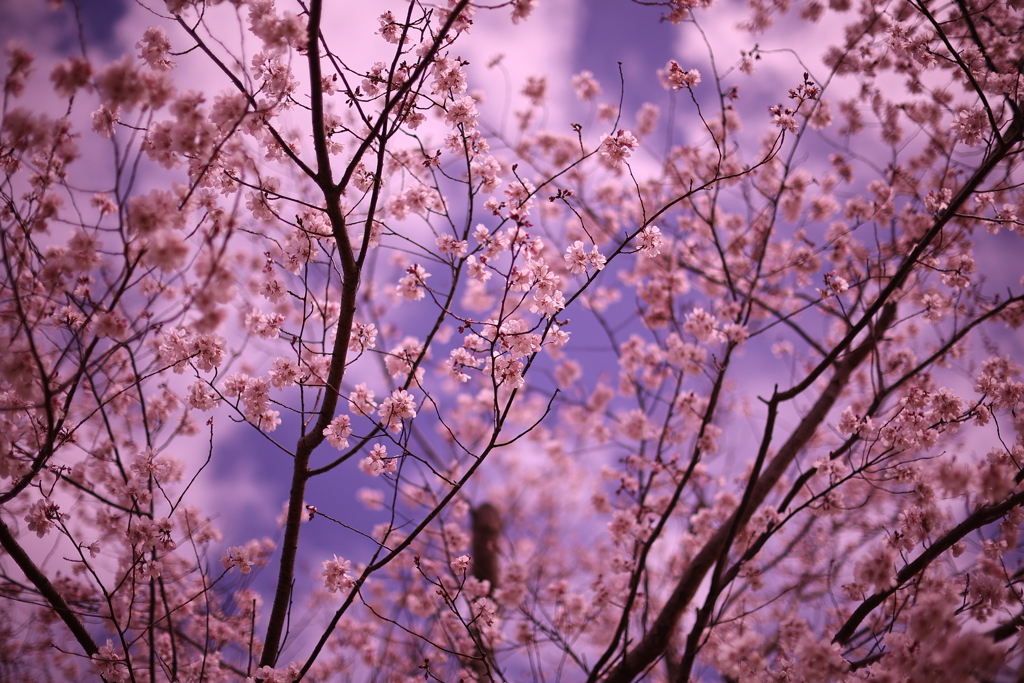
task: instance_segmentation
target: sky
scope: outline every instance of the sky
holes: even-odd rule
[[[482,67],[503,54],[501,68],[471,68],[470,88],[495,93],[490,114],[494,128],[502,126],[500,119],[519,103],[518,90],[528,75],[546,75],[552,85],[546,116],[551,125],[567,132],[580,106],[569,84],[572,75],[586,69],[593,72],[605,90],[601,102],[624,101],[623,112],[629,120],[644,101],[663,101],[666,96],[654,73],[680,52],[676,27],[657,21],[660,10],[617,0],[543,0],[530,20],[513,27],[505,11],[480,13],[471,35],[459,41],[458,50],[473,65]],[[81,40],[90,59],[98,67],[127,53],[136,54],[135,43],[148,26],[160,23],[167,28],[174,50],[187,42],[172,23],[155,15],[146,6],[160,8],[160,2],[140,3],[123,0],[66,0],[62,9],[52,11],[46,3],[0,0],[0,45],[19,40],[36,54],[35,76],[25,99],[32,105],[59,114],[62,106],[49,92],[47,75],[57,60],[81,53]],[[272,529],[286,497],[290,465],[253,429],[218,419],[212,463],[195,484],[194,494],[214,516],[224,535],[224,546],[241,544]],[[324,25],[337,28],[333,34],[349,59],[381,50],[381,40],[372,34],[378,14],[403,2],[329,2]],[[360,556],[372,546],[358,535],[321,523],[308,525],[303,533],[306,550],[299,572],[315,573],[324,555]],[[351,466],[352,476],[313,480],[306,498],[310,503],[353,501],[359,488],[375,483]],[[200,54],[177,56],[176,80],[190,88],[213,93],[226,87],[222,77],[208,69]],[[96,189],[103,185],[103,159],[109,159],[109,147],[95,136],[87,135],[80,140],[84,158],[97,162],[82,177]],[[173,450],[195,470],[206,457],[205,433],[196,438],[177,442]],[[359,517],[350,521],[365,530],[386,517],[364,512],[360,505],[344,506]],[[276,574],[274,564],[252,578],[254,587],[269,596]],[[166,181],[159,172],[143,176],[142,184],[155,187]],[[79,26],[71,9],[78,6]],[[504,92],[513,102],[499,102]]]
[[[568,83],[572,75],[584,70],[592,70],[604,89],[603,102],[615,102],[622,93],[624,115],[629,118],[644,101],[664,101],[665,93],[654,72],[680,53],[678,29],[657,19],[661,10],[618,0],[543,0],[529,20],[513,27],[505,12],[481,12],[470,36],[460,41],[459,48],[473,64],[485,64],[501,53],[503,69],[471,69],[471,87],[500,94],[507,87],[513,97],[527,75],[546,75],[551,83],[551,102],[547,116],[552,123],[561,120],[566,131],[580,107]],[[143,4],[121,0],[68,0],[60,10],[52,10],[43,2],[28,3],[0,0],[0,43],[20,41],[36,54],[35,79],[30,83],[28,99],[40,107],[58,106],[49,96],[46,75],[57,60],[80,51],[79,35],[84,39],[88,56],[99,66],[126,53],[137,53],[134,45],[146,27],[158,23],[167,26],[173,49],[185,41],[168,20],[159,18]],[[353,27],[375,27],[376,16],[395,2],[328,3],[328,10],[338,14],[328,16],[324,26],[339,25],[339,39],[345,42],[346,54],[359,55],[359,41],[366,41],[368,53],[379,46],[380,38]],[[177,58],[181,81],[192,88],[214,92],[225,85],[198,61],[184,55]],[[245,466],[255,479],[268,479],[259,466]],[[81,27],[76,24],[72,9],[80,6]],[[260,449],[258,435],[247,448]],[[88,148],[91,136],[84,136],[80,143]]]
[[[528,75],[547,75],[552,93],[546,114],[551,128],[566,131],[582,110],[569,84],[572,75],[587,69],[593,72],[603,87],[602,102],[616,102],[622,94],[624,122],[631,126],[633,113],[645,102],[654,102],[667,112],[667,96],[655,73],[673,58],[686,69],[697,68],[708,78],[712,71],[707,47],[696,32],[657,21],[662,10],[621,0],[541,0],[532,18],[514,27],[502,11],[481,15],[470,36],[458,42],[458,51],[471,62],[470,89],[479,88],[493,94],[483,110],[490,126],[501,127],[503,115],[516,107],[518,89]],[[287,494],[288,461],[272,457],[264,438],[246,426],[232,427],[222,421],[218,426],[213,465],[199,484],[203,497],[210,501],[229,545],[243,543],[278,516]],[[734,26],[740,16],[739,3],[723,0],[699,18],[721,73],[738,61],[740,51],[758,45],[767,55],[754,78],[734,73],[726,78],[759,107],[742,112],[752,122],[742,133],[752,143],[762,134],[767,116],[766,98],[784,99],[786,90],[799,82],[801,69],[822,67],[815,57],[801,65],[789,48],[795,43],[785,23],[766,35],[750,36]],[[39,55],[37,74],[46,74],[57,59],[78,51],[78,30],[68,6],[56,13],[45,8],[45,3],[0,0],[0,41],[21,40]],[[80,29],[92,57],[98,64],[132,51],[144,28],[161,20],[140,3],[117,0],[78,0],[83,24]],[[403,4],[376,0],[353,2],[335,0],[329,4],[325,26],[335,27],[346,54],[371,63],[381,41],[372,34],[378,13]],[[358,555],[369,547],[356,536],[324,524],[312,524],[303,531],[312,550],[303,558],[307,571],[316,571],[320,557]],[[354,500],[358,489],[372,483],[352,466],[353,477],[313,481],[306,500]],[[193,88],[216,93],[225,82],[205,67],[198,55],[182,55],[180,76]],[[762,358],[739,359],[747,365],[749,388],[756,392],[787,372],[782,366],[766,372]],[[804,55],[821,55],[836,18],[829,15],[819,30],[799,36]],[[274,581],[273,565],[254,580],[257,588],[268,590]],[[498,53],[504,54],[501,70],[484,68]],[[682,123],[679,134],[697,136],[701,129]],[[45,80],[37,78],[36,96],[45,103]],[[383,518],[367,514],[358,522],[366,528]],[[190,456],[197,463],[205,456],[199,440]],[[173,46],[185,43],[167,21]],[[700,99],[714,92],[697,90]],[[514,102],[506,107],[502,92]]]

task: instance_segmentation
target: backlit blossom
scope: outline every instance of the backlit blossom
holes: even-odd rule
[[[129,680],[130,673],[119,650],[115,648],[111,639],[107,639],[105,645],[101,646],[96,653],[92,655],[91,660],[97,671],[105,680],[121,682]]]
[[[321,575],[324,580],[324,586],[331,593],[335,593],[341,591],[346,591],[354,587],[355,582],[350,573],[351,569],[351,562],[335,556],[330,560],[326,560],[322,562],[322,566],[323,570]]]
[[[349,351],[361,353],[375,348],[378,333],[376,327],[373,323],[363,324],[353,322],[351,333],[348,346]]]
[[[140,70],[128,54],[120,60],[109,64],[101,69],[95,77],[96,86],[103,100],[104,106],[112,109],[121,106],[131,110],[136,107],[158,109],[168,102],[174,93],[174,89],[167,77],[167,71],[154,71],[150,69]]]
[[[50,77],[58,94],[64,97],[71,97],[81,88],[86,87],[92,74],[92,66],[87,60],[81,57],[71,57],[57,63],[52,70]]]
[[[140,50],[139,57],[145,61],[150,68],[159,71],[168,71],[175,65],[168,57],[170,43],[163,27],[149,27],[144,33],[141,41],[134,46]]]
[[[517,24],[528,18],[539,3],[539,0],[513,0],[512,4],[513,8],[512,19],[513,24]]]
[[[408,267],[406,274],[400,281],[396,289],[397,293],[403,297],[406,301],[414,301],[423,299],[426,293],[425,288],[425,280],[431,276],[420,265],[415,264]]]
[[[451,562],[452,571],[458,576],[464,575],[469,567],[470,561],[470,556],[465,554],[458,557]]]
[[[547,97],[548,83],[545,77],[530,76],[522,89],[522,94],[529,98],[529,99],[534,106],[539,106],[543,105]]]
[[[649,258],[654,258],[660,254],[664,241],[661,235],[661,231],[659,227],[654,225],[650,225],[643,228],[638,235],[638,245],[642,254]]]
[[[572,77],[572,86],[580,100],[591,100],[601,94],[601,88],[591,71],[585,70]]]
[[[337,449],[342,450],[348,447],[348,438],[353,433],[350,425],[351,419],[348,415],[337,415],[323,431],[323,434],[331,445]]]
[[[785,132],[796,134],[799,129],[797,121],[792,110],[783,108],[777,105],[772,105],[769,110],[773,117],[773,123]]]
[[[658,72],[666,89],[679,90],[685,88],[689,89],[701,82],[701,75],[697,69],[684,70],[675,60],[670,60],[667,64],[664,70]]]
[[[479,113],[478,113],[475,100],[469,96],[464,96],[457,99],[448,106],[448,110],[446,116],[446,122],[451,126],[460,125],[469,128],[475,127]]]
[[[577,240],[567,248],[563,257],[565,262],[566,267],[570,273],[576,274],[585,273],[588,266],[592,266],[597,270],[603,269],[606,263],[606,259],[598,250],[597,246],[594,244],[589,252],[584,251],[584,246],[582,241]]]
[[[854,579],[859,584],[875,591],[884,591],[895,585],[896,577],[896,571],[895,567],[896,555],[894,550],[884,544],[880,544],[868,551],[866,555],[856,562],[854,569]]]
[[[389,457],[385,445],[377,443],[373,446],[369,455],[360,462],[359,467],[361,471],[372,476],[378,476],[382,474],[391,474],[397,471],[397,458]]]
[[[40,499],[33,504],[24,518],[27,523],[28,529],[33,532],[40,538],[46,536],[50,530],[54,528],[56,522],[62,520],[64,516],[60,513],[59,506],[54,502],[44,499]]]
[[[222,563],[225,569],[229,570],[233,568],[237,567],[243,575],[250,573],[255,565],[253,554],[253,548],[246,546],[237,546],[228,548],[226,555],[222,559]]]
[[[638,146],[639,142],[631,132],[620,129],[613,135],[602,135],[599,148],[603,163],[610,168],[617,168],[627,161],[632,153]]]
[[[989,129],[989,120],[984,108],[980,105],[976,105],[970,108],[961,109],[954,118],[954,128],[957,140],[969,146],[975,146],[980,145]]]
[[[0,612],[16,617],[0,629],[13,677],[261,681],[380,679],[578,678],[767,681],[997,681],[1017,676],[1024,525],[1024,373],[1015,334],[1024,324],[1024,295],[1016,244],[1024,234],[1024,142],[1020,136],[1022,0],[952,7],[817,0],[715,5],[711,0],[656,0],[629,21],[664,21],[680,47],[720,46],[712,80],[666,55],[650,72],[628,52],[659,31],[623,25],[553,45],[535,37],[578,25],[566,3],[537,0],[407,2],[359,12],[280,0],[164,0],[157,28],[133,4],[115,56],[89,26],[76,38],[76,2],[60,16],[9,22],[45,51],[46,75],[16,40],[5,49],[0,121],[0,536]],[[605,94],[577,48],[592,38],[615,85]],[[723,37],[722,30],[763,31],[778,22],[786,50],[758,46],[759,35]],[[247,539],[260,524],[288,547]],[[651,79],[669,92],[644,104]],[[546,26],[514,27],[543,11]],[[710,598],[711,621],[693,618]]]
[[[412,395],[403,389],[394,391],[390,396],[384,399],[378,411],[381,421],[393,433],[402,432],[402,419],[410,419],[416,416],[416,404]]]
[[[368,389],[365,383],[358,383],[349,395],[350,410],[355,414],[360,415],[371,415],[378,405],[374,399],[376,393]]]
[[[717,334],[716,329],[717,325],[717,321],[714,316],[698,307],[687,314],[683,327],[685,331],[693,335],[700,341],[705,342],[715,340]]]

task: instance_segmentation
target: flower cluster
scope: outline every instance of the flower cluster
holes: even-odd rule
[[[697,69],[684,70],[675,60],[670,60],[664,69],[659,72],[659,76],[662,80],[663,85],[667,88],[672,90],[691,89],[701,82],[701,75]]]
[[[325,588],[331,593],[347,591],[354,587],[355,582],[350,574],[351,568],[351,562],[335,556],[330,560],[326,560],[321,563],[323,568],[322,575]]]
[[[639,146],[639,141],[631,132],[620,129],[613,135],[602,135],[599,149],[603,163],[610,168],[617,169],[628,160],[632,153]]]
[[[396,458],[388,456],[386,446],[378,443],[373,446],[369,455],[360,462],[359,467],[362,471],[372,476],[378,476],[382,474],[394,474],[397,470],[398,464]]]
[[[600,271],[604,268],[607,262],[605,258],[599,251],[597,245],[592,245],[590,252],[585,252],[583,241],[577,240],[567,247],[564,257],[565,265],[571,274],[578,274],[585,273],[588,267],[592,267],[596,270]]]

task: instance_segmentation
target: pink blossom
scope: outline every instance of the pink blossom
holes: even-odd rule
[[[55,523],[62,520],[64,516],[59,510],[59,506],[54,502],[44,499],[40,499],[33,504],[24,518],[27,523],[28,529],[36,534],[40,539],[45,536],[54,528]]]
[[[667,89],[678,90],[685,88],[690,89],[701,82],[701,75],[697,69],[684,70],[675,60],[670,60],[663,71],[659,71],[659,75],[662,79],[663,84]]]
[[[396,44],[400,41],[402,33],[402,26],[396,20],[395,15],[390,10],[378,16],[380,27],[377,33],[383,37],[389,43]]]
[[[385,365],[388,373],[393,379],[405,379],[413,369],[413,365],[418,359],[424,346],[418,339],[411,337],[405,337],[400,343],[389,352],[385,359]],[[422,366],[417,368],[416,377],[417,383],[421,379],[424,371]]]
[[[335,555],[332,560],[326,560],[322,562],[323,570],[321,574],[324,580],[324,586],[331,593],[335,593],[341,591],[347,591],[355,586],[355,580],[350,576],[351,564],[349,561],[339,558]]]
[[[357,499],[369,510],[379,510],[383,508],[384,502],[384,495],[382,491],[374,489],[362,488],[357,493]]]
[[[528,18],[539,3],[539,0],[512,0],[513,11],[512,16],[512,20],[513,24],[517,24]]]
[[[458,576],[464,575],[466,573],[470,563],[470,556],[465,554],[461,555],[451,562],[451,570]]]
[[[87,87],[93,71],[90,63],[82,57],[70,57],[57,63],[52,70],[50,78],[54,84],[55,92],[64,97],[72,97],[79,89]]]
[[[206,383],[201,381],[197,381],[189,386],[187,401],[190,406],[198,410],[205,411],[213,410],[216,406],[217,400],[216,396]]]
[[[636,528],[636,520],[634,514],[627,510],[616,510],[613,514],[613,519],[608,525],[610,535],[615,543],[622,543],[628,541]]]
[[[601,88],[591,71],[585,70],[572,77],[572,86],[579,99],[588,101],[592,100],[601,94]]]
[[[403,389],[392,391],[390,396],[384,399],[378,411],[383,424],[393,433],[402,432],[402,419],[413,419],[416,415],[416,404],[412,395]]]
[[[396,289],[397,293],[403,297],[406,301],[414,301],[423,299],[426,293],[425,286],[425,280],[431,276],[419,264],[415,264],[408,267],[406,274],[400,281]]]
[[[378,332],[376,327],[373,323],[363,324],[353,322],[348,349],[350,351],[362,353],[375,348]]]
[[[249,546],[235,546],[228,548],[226,555],[222,559],[222,563],[225,569],[229,570],[237,567],[243,575],[251,572],[256,563],[253,556],[253,548]]]
[[[698,307],[687,314],[683,327],[685,331],[695,336],[701,342],[714,341],[717,336],[717,321],[714,316]]]
[[[655,131],[660,113],[660,109],[655,105],[651,103],[644,103],[636,115],[636,135],[640,137],[645,137],[650,135]]]
[[[440,253],[457,258],[463,258],[468,252],[468,243],[463,240],[458,240],[450,234],[444,233],[436,239],[436,243],[439,249]]]
[[[99,71],[95,78],[96,86],[103,100],[103,106],[112,111],[120,106],[130,109],[138,107],[156,109],[162,107],[172,97],[174,89],[167,78],[166,72],[148,71],[140,71],[127,55],[119,61],[111,63]]]
[[[370,415],[376,409],[377,405],[374,399],[375,394],[372,390],[368,389],[365,383],[358,383],[349,396],[350,409],[354,414],[361,415]]]
[[[437,94],[460,94],[466,91],[466,80],[461,61],[445,56],[436,58],[432,67],[432,93]]]
[[[512,360],[517,360],[536,352],[541,349],[541,334],[529,332],[529,323],[521,318],[506,320],[501,326],[499,332],[499,351],[504,352],[508,351]]]
[[[4,93],[19,97],[24,91],[26,79],[32,70],[33,56],[20,41],[12,39],[6,45],[4,51],[7,57],[7,73],[4,84]]]
[[[279,335],[280,326],[284,323],[284,316],[276,313],[269,314],[265,314],[256,309],[252,309],[246,314],[245,325],[248,331],[252,334],[263,339],[276,339]]]
[[[144,60],[151,69],[158,71],[166,71],[172,69],[175,64],[167,57],[170,50],[170,43],[163,27],[149,27],[144,33],[141,41],[137,42],[135,46],[140,51],[139,57]]]
[[[92,655],[91,660],[97,671],[105,680],[120,682],[129,680],[129,671],[120,652],[115,648],[111,639],[107,639],[105,645],[99,648],[96,654]]]
[[[826,639],[820,640],[808,634],[800,642],[796,650],[799,663],[798,670],[802,680],[817,681],[834,680],[849,669],[849,664],[843,659],[840,646],[830,642]]]
[[[369,455],[362,460],[359,465],[360,470],[372,476],[378,476],[382,474],[391,474],[397,471],[397,459],[392,457],[388,457],[386,446],[378,443],[373,446]]]
[[[546,78],[542,76],[529,76],[521,91],[530,101],[533,106],[542,106],[547,99],[548,83]]]
[[[590,252],[585,252],[582,241],[577,240],[567,248],[564,257],[565,264],[570,273],[576,274],[585,273],[588,267],[592,266],[597,270],[603,269],[606,263],[605,257],[600,254],[596,245],[593,245]]]
[[[854,567],[854,578],[857,583],[876,591],[885,591],[896,585],[896,571],[894,565],[896,558],[895,551],[886,545],[882,544],[876,546],[857,562]]]
[[[494,368],[494,377],[497,385],[515,389],[521,388],[525,385],[525,380],[522,374],[525,365],[520,361],[512,360],[505,356],[497,356],[494,360],[493,364]]]
[[[348,437],[352,435],[352,430],[350,426],[350,417],[347,415],[337,415],[323,431],[323,434],[331,445],[337,449],[342,450],[348,447]]]
[[[969,146],[975,146],[980,145],[989,129],[989,119],[982,105],[976,105],[970,108],[961,109],[954,118],[954,128],[957,140]]]
[[[534,0],[409,2],[338,28],[338,8],[297,12],[274,0],[167,0],[168,20],[128,41],[128,55],[96,64],[57,53],[107,54],[89,35],[57,43],[49,82],[19,44],[8,45],[0,133],[0,478],[9,557],[28,554],[15,607],[18,629],[17,669],[120,680],[159,675],[194,681],[236,676],[278,683],[298,678],[477,679],[556,667],[566,677],[827,681],[993,680],[1014,676],[1021,659],[1011,633],[1024,578],[1015,566],[1023,526],[1024,379],[1011,330],[1024,325],[1024,297],[1008,244],[1024,234],[1019,103],[1020,0],[931,17],[918,2],[885,8],[843,0],[751,1],[745,9],[694,0],[647,2],[692,45],[738,19],[744,32],[781,24],[794,52],[748,47],[718,63],[714,80],[671,60],[655,75],[624,61],[624,97],[604,98],[593,72],[559,75],[564,63],[523,70],[531,39],[514,25],[544,9],[556,30],[566,10]],[[251,581],[274,544],[234,538],[292,492],[275,531],[289,542],[268,585]],[[331,631],[303,632],[299,640],[328,643],[310,659],[286,663],[292,636],[333,592],[343,609]],[[354,546],[310,572],[305,522]],[[215,490],[210,511],[193,506],[233,456],[256,472]],[[647,102],[628,121],[646,80],[660,79],[671,113]],[[824,18],[842,42],[814,58],[809,32]],[[65,603],[105,647],[82,642],[55,615]],[[693,620],[718,565],[713,621]],[[488,60],[461,35],[472,30],[507,54]],[[345,476],[383,478],[345,497]],[[95,653],[80,672],[73,658],[82,647]],[[27,41],[51,21],[24,25]],[[657,624],[681,625],[670,639]]]
[[[768,108],[773,117],[773,123],[778,127],[785,132],[796,134],[799,129],[794,113],[791,109],[784,109],[780,106],[774,105]]]
[[[638,235],[638,242],[640,251],[648,258],[653,258],[661,254],[661,249],[664,243],[660,228],[654,225],[650,225],[642,228]]]
[[[613,135],[602,135],[599,148],[603,163],[610,168],[616,169],[629,159],[633,150],[637,149],[639,142],[631,132],[620,129]]]
[[[476,126],[477,120],[479,114],[477,110],[475,100],[469,96],[462,96],[449,105],[446,115],[446,122],[452,126],[463,126],[467,128],[472,128]]]

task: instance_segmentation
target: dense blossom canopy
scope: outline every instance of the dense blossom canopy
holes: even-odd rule
[[[649,22],[670,21],[694,48],[647,76],[660,96],[628,112],[622,83],[601,83],[593,72],[496,77],[505,64],[464,58],[481,26],[513,35],[551,17],[540,0],[374,0],[372,23],[342,25],[346,3],[317,0],[147,0],[133,52],[108,61],[85,40],[50,65],[16,41],[6,45],[0,135],[0,672],[2,680],[261,681],[992,681],[1024,667],[1024,566],[1018,544],[1024,516],[1024,383],[1022,379],[1024,154],[1024,5],[976,0],[750,1],[633,0]],[[284,499],[260,500],[278,524],[219,524],[236,492],[209,488],[218,464],[271,462]],[[777,23],[794,36],[829,35],[823,55],[758,47]],[[728,15],[731,45],[710,28]],[[52,10],[81,23],[78,4]]]

